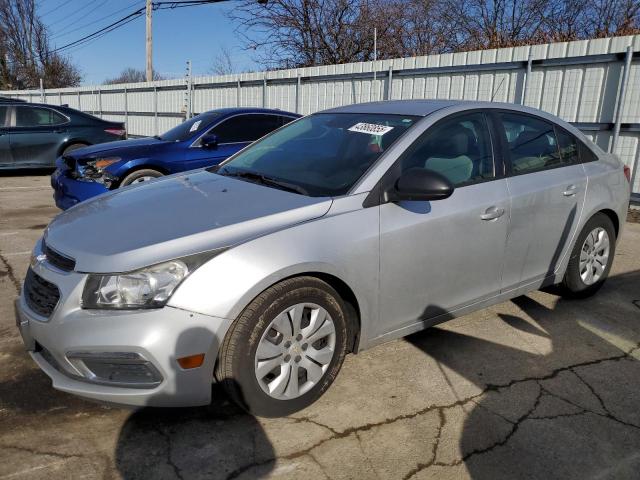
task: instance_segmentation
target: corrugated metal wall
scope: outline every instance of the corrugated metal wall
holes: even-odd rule
[[[640,35],[620,37],[378,61],[222,76],[196,77],[192,81],[191,110],[196,113],[220,107],[263,106],[308,114],[334,106],[385,99],[464,99],[522,103],[549,112],[574,123],[605,150],[611,150],[614,126],[620,105],[620,134],[614,150],[634,171],[634,192],[640,193],[640,91]],[[107,85],[39,91],[10,91],[1,93],[31,101],[68,105],[110,120],[125,121],[130,135],[154,135],[167,130],[182,121],[188,108],[189,96],[185,79],[133,84]],[[619,101],[627,48],[632,51],[624,104]]]

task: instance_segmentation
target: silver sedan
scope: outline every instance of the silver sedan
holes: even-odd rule
[[[559,285],[566,296],[583,297],[594,294],[607,278],[630,198],[629,173],[617,158],[602,151],[572,126],[546,113],[510,104],[450,101],[392,101],[342,107],[304,117],[256,142],[217,167],[171,176],[106,194],[76,206],[54,218],[35,248],[17,309],[18,327],[34,360],[52,379],[54,388],[98,400],[133,405],[184,406],[210,403],[212,381],[221,382],[234,400],[256,415],[281,416],[302,409],[320,397],[336,378],[347,353],[356,352],[548,285]]]

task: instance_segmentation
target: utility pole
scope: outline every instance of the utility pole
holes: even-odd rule
[[[186,82],[185,103],[185,116],[187,120],[192,117],[193,110],[192,105],[193,105],[192,94],[192,64],[191,60],[187,60]]]
[[[146,0],[146,81],[148,82],[153,81],[153,72],[152,49],[152,15],[153,7],[152,0]]]

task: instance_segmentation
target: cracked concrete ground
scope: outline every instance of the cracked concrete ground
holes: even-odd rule
[[[149,479],[285,478],[388,479],[640,478],[640,225],[628,223],[618,249],[611,278],[595,298],[569,302],[549,293],[538,292],[465,316],[424,332],[348,357],[336,382],[321,400],[306,410],[284,419],[259,419],[245,414],[229,403],[216,387],[214,403],[207,408],[130,410],[94,404],[54,390],[23,349],[14,326],[12,300],[25,273],[31,247],[56,211],[46,175],[0,176],[0,479],[136,478]]]

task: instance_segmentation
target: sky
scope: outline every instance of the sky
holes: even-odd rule
[[[193,75],[211,75],[214,59],[222,47],[232,52],[234,68],[241,70],[262,69],[253,59],[255,52],[243,50],[243,41],[235,31],[235,26],[226,15],[235,4],[233,0],[222,3],[164,10],[153,11],[153,54],[154,70],[168,77],[184,77],[187,60],[192,60]],[[145,18],[143,16],[94,41],[66,50],[72,62],[80,68],[83,76],[83,85],[100,85],[105,79],[117,76],[124,68],[131,67],[145,70]],[[37,0],[40,17],[48,27],[53,48],[58,48],[81,38],[113,22],[145,5],[145,0]]]

